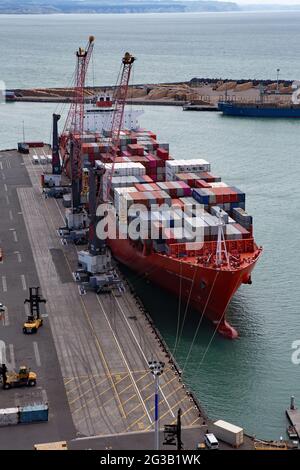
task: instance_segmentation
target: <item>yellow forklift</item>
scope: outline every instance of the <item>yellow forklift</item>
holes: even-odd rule
[[[32,387],[36,385],[37,377],[37,373],[33,372],[26,366],[20,366],[18,374],[14,371],[8,371],[6,365],[2,364],[0,367],[0,375],[2,379],[2,385],[5,390],[15,387],[27,386]]]
[[[27,320],[23,325],[23,333],[26,334],[37,333],[38,329],[43,325],[43,320],[40,315],[40,303],[46,303],[46,301],[39,293],[39,287],[29,287],[29,299],[25,299],[24,303],[30,303],[30,314],[27,319]]]

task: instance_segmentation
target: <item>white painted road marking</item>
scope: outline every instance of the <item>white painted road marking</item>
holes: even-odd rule
[[[26,304],[24,304],[25,314],[27,317],[30,313],[29,306],[27,302]]]
[[[8,189],[6,184],[4,184],[4,190],[7,192]]]
[[[12,210],[9,210],[9,217],[12,222],[13,218]]]
[[[2,282],[3,292],[7,292],[7,285],[6,276],[2,276]]]
[[[1,160],[0,163],[0,169],[3,170],[3,164]]]
[[[7,204],[11,203],[9,202],[9,198],[7,194],[6,196],[6,200]]]
[[[21,276],[21,279],[23,290],[27,290],[25,275],[23,273]]]
[[[15,361],[14,349],[13,344],[9,344],[10,358],[10,363],[12,368],[15,369],[16,366]]]
[[[22,257],[20,253],[19,252],[15,252],[15,253],[17,256],[18,262],[21,263],[22,261]]]
[[[40,367],[41,367],[41,363],[39,351],[38,347],[38,343],[34,341],[33,344],[34,352],[37,366]]]
[[[18,239],[16,231],[13,231],[13,237],[15,242],[18,242]]]

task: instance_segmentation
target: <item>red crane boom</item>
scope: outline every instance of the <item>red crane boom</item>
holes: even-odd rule
[[[68,144],[69,140],[71,139],[76,142],[74,153],[72,168],[72,176],[76,177],[73,170],[75,167],[77,176],[79,179],[81,174],[80,149],[81,138],[84,127],[84,95],[85,83],[88,67],[93,50],[95,37],[90,35],[86,48],[79,48],[76,53],[77,60],[75,74],[74,97],[69,109],[64,128],[60,141],[61,153],[64,167],[66,170],[70,158]]]
[[[126,52],[122,60],[123,65],[119,83],[117,86],[114,99],[115,99],[115,106],[113,115],[112,119],[111,136],[111,142],[112,164],[111,168],[108,172],[107,179],[107,185],[104,189],[103,194],[104,200],[108,201],[114,171],[115,159],[117,155],[120,143],[120,134],[122,127],[125,106],[128,93],[128,89],[132,66],[136,58],[130,54],[131,53]]]

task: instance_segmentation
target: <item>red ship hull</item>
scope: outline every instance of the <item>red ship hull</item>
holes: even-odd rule
[[[235,269],[208,267],[200,264],[193,258],[183,260],[153,252],[147,255],[143,254],[130,240],[115,239],[117,240],[109,240],[109,244],[115,258],[120,262],[153,282],[186,302],[215,324],[218,332],[227,337],[233,339],[237,337],[238,333],[226,320],[226,310],[231,299],[242,283],[251,283],[251,273],[261,253],[261,248],[256,248],[254,253],[243,254],[241,266]]]

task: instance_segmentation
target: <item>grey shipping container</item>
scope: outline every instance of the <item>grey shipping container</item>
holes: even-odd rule
[[[18,424],[19,420],[19,411],[17,407],[13,408],[0,409],[0,426],[6,426],[11,425]]]

